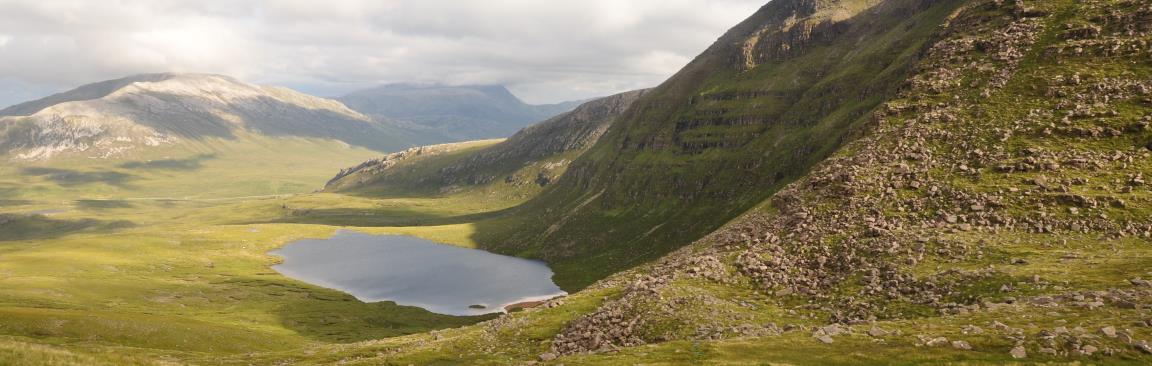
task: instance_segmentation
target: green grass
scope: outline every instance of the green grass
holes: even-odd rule
[[[373,225],[360,231],[414,235],[471,248],[472,224],[463,218],[485,214],[484,203],[464,198],[405,198],[378,200],[331,194],[310,194],[341,168],[381,154],[326,141],[256,138],[242,141],[206,141],[211,153],[184,147],[121,161],[80,159],[42,163],[7,163],[0,167],[0,218],[0,334],[13,340],[0,342],[0,363],[133,363],[101,355],[110,348],[129,347],[142,354],[219,355],[291,350],[312,345],[363,341],[471,324],[491,317],[453,317],[390,303],[363,304],[350,295],[285,278],[269,268],[279,260],[266,252],[295,239],[326,237],[349,225]],[[349,216],[366,218],[360,223]]]
[[[872,81],[892,88],[909,70],[925,38],[953,8],[939,4],[921,17],[882,23],[860,48],[857,35],[842,43],[814,45],[795,61],[764,65],[747,73],[709,72],[688,92],[661,96],[700,104],[682,109],[648,108],[614,139],[580,158],[593,162],[622,160],[628,164],[572,165],[579,175],[571,186],[509,188],[496,183],[450,193],[434,190],[360,191],[353,194],[311,193],[337,171],[379,153],[313,140],[204,141],[202,146],[163,151],[122,162],[79,160],[0,166],[0,260],[0,364],[221,364],[506,365],[535,360],[570,322],[624,295],[629,278],[654,270],[650,262],[752,208],[774,216],[776,208],[764,199],[866,128],[862,125],[885,92],[868,88],[875,98],[857,98]],[[1116,356],[1049,357],[1038,353],[1040,332],[1064,326],[1094,334],[1104,325],[1130,330],[1136,340],[1152,340],[1148,309],[1129,309],[1114,304],[1095,310],[1072,306],[1050,308],[1028,305],[1027,297],[1115,289],[1137,292],[1128,279],[1152,276],[1152,250],[1146,238],[1105,238],[1096,233],[1036,234],[1023,229],[995,232],[942,230],[909,225],[896,240],[931,235],[925,260],[898,270],[956,288],[940,300],[968,304],[1016,302],[948,316],[925,304],[890,298],[852,298],[858,301],[884,301],[878,319],[826,344],[813,340],[811,327],[827,324],[838,301],[859,294],[861,283],[853,276],[831,287],[823,300],[799,295],[773,296],[737,274],[733,283],[716,283],[680,274],[656,296],[640,299],[638,309],[649,313],[639,335],[654,342],[665,335],[677,340],[589,355],[572,355],[544,364],[587,365],[939,365],[1026,364],[1009,356],[1017,336],[993,329],[996,321],[1022,330],[1030,355],[1026,363],[1145,365],[1150,357],[1115,339],[1088,337],[1093,343],[1120,351]],[[284,278],[269,268],[278,261],[266,252],[294,239],[326,237],[347,226],[364,232],[414,235],[464,247],[495,248],[511,254],[554,259],[559,282],[567,288],[580,288],[627,267],[632,269],[567,298],[563,306],[527,310],[502,317],[450,317],[389,303],[363,304],[349,295]],[[979,99],[979,110],[965,111],[969,123],[948,128],[999,126],[1027,118],[1030,109],[1051,110],[1053,101],[1040,86],[1049,75],[1073,72],[1102,76],[1120,72],[1144,80],[1152,73],[1145,62],[1130,66],[1092,59],[1049,60],[1032,54],[1007,89]],[[1069,151],[1126,151],[1149,136],[1145,133],[1122,138],[1089,140],[1021,134],[1001,143],[990,134],[966,136],[966,140],[1019,151],[1030,146]],[[991,172],[971,177],[938,165],[927,176],[947,188],[970,193],[997,194],[1009,188],[1023,188],[1040,173]],[[627,149],[620,135],[640,142],[676,121],[718,116],[772,115],[763,126],[688,125],[672,150]],[[1092,181],[1068,192],[1106,199],[1126,173],[1152,171],[1146,159],[1108,165],[1099,170],[1067,168],[1049,177]],[[1038,192],[1028,200],[1012,201],[1000,211],[1015,218],[1034,214],[1036,201],[1048,204],[1054,218],[1074,215],[1055,192]],[[479,142],[459,152],[402,166],[410,185],[492,142]],[[1145,189],[1123,195],[1129,207],[1099,209],[1119,221],[1152,218],[1149,192]],[[873,207],[890,218],[918,218],[964,207],[956,201],[911,212],[884,211],[900,200],[916,199],[922,192],[909,190]],[[1147,114],[1147,103],[1126,101],[1115,118],[1074,123],[1119,125]],[[802,198],[817,215],[835,214],[844,202],[809,189]],[[804,327],[778,336],[743,337],[731,327],[770,324]],[[969,152],[953,139],[936,139],[926,145],[953,163]],[[919,95],[896,104],[972,99],[979,91],[962,88],[954,93]],[[1069,0],[1043,3],[1046,9],[1061,10],[1049,23],[1080,21]],[[984,256],[934,255],[949,242],[979,246]],[[920,336],[969,341],[972,351],[922,345]],[[776,91],[749,101],[709,97],[761,90]],[[721,326],[722,340],[693,339],[703,326]],[[864,166],[857,177],[883,179],[885,166]],[[539,173],[539,166],[514,166],[501,170],[526,177]],[[709,184],[688,200],[676,193],[706,179]],[[844,235],[830,235],[809,245],[841,245]],[[863,333],[872,325],[892,332],[877,339]],[[979,8],[969,16],[995,15],[991,8]],[[540,192],[560,200],[531,201]],[[982,326],[984,333],[964,332],[966,326]],[[709,242],[698,242],[691,250],[711,249]],[[1040,42],[1055,42],[1055,27]],[[862,150],[858,146],[838,152],[844,156]],[[965,275],[983,271],[991,275],[971,279]],[[881,138],[880,144],[898,144],[897,138]],[[963,82],[980,81],[985,75],[973,74]],[[511,231],[523,241],[504,242]],[[844,102],[823,104],[830,96]]]

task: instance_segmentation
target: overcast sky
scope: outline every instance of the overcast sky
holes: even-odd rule
[[[460,84],[505,84],[526,101],[540,103],[579,99],[656,85],[678,70],[729,28],[750,15],[768,0],[216,0],[0,0],[0,105],[7,105],[96,81],[149,72],[200,72],[228,74],[250,82],[285,86],[321,96],[333,96],[377,84],[401,82]]]

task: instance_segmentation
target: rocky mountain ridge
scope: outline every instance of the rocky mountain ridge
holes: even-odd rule
[[[22,160],[43,160],[62,154],[85,154],[91,157],[118,157],[137,149],[207,138],[233,139],[245,132],[274,136],[337,139],[347,143],[386,151],[405,147],[408,134],[399,128],[376,121],[335,101],[307,95],[285,88],[251,85],[226,76],[201,74],[146,74],[83,86],[74,90],[4,109],[0,123],[3,133],[0,150]]]

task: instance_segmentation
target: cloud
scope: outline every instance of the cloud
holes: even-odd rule
[[[545,102],[584,98],[659,84],[731,27],[751,14],[767,0],[335,0],[322,1],[288,0],[144,0],[128,1],[38,0],[0,0],[0,73],[0,77],[31,84],[61,88],[138,73],[163,71],[224,73],[254,82],[287,86],[322,95],[333,95],[377,84],[395,82],[416,82],[458,84],[503,83],[530,101]]]

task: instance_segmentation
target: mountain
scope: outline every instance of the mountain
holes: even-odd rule
[[[459,141],[506,137],[529,124],[547,119],[572,109],[581,102],[570,102],[548,105],[530,105],[523,102],[504,87],[496,85],[482,86],[458,86],[393,84],[351,93],[337,99],[358,112],[384,119],[406,122],[409,128],[435,136],[442,141]]]
[[[231,364],[702,365],[1149,365],[1152,352],[1152,93],[1152,4],[1145,0],[773,0],[725,35],[677,75],[655,89],[597,100],[501,142],[490,140],[417,148],[344,171],[328,185],[331,193],[236,200],[226,204],[92,200],[86,209],[40,215],[6,215],[0,225],[15,225],[5,242],[2,359],[17,364]],[[387,302],[364,304],[345,294],[274,275],[265,252],[289,240],[329,235],[342,226],[390,221],[364,231],[413,235],[510,254],[547,259],[569,294],[467,326]],[[48,171],[73,181],[124,178]],[[320,225],[268,225],[252,219],[283,218]],[[552,175],[539,176],[542,165],[567,161]],[[28,180],[18,177],[0,188],[24,190]],[[16,195],[3,204],[24,208],[32,201]],[[149,229],[149,220],[172,222]]]
[[[672,79],[632,103],[595,144],[576,159],[559,180],[494,224],[477,223],[476,230],[494,235],[484,248],[549,260],[564,286],[582,291],[533,310],[479,326],[437,333],[431,342],[415,337],[333,352],[350,356],[419,344],[408,351],[359,360],[364,363],[454,358],[436,353],[448,349],[474,364],[530,360],[553,364],[1081,364],[1147,364],[1152,354],[1151,328],[1152,196],[1147,176],[1152,172],[1152,51],[1152,8],[1147,1],[855,0],[774,0],[728,33]]]
[[[874,122],[874,111],[903,87],[940,26],[960,1],[773,1],[727,33],[673,77],[632,104],[597,143],[570,163],[565,174],[535,197],[507,213],[511,218],[481,229],[486,249],[547,260],[556,269],[556,281],[568,289],[578,289],[610,274],[660,257],[705,235],[753,207],[798,178],[849,141],[860,137]]]
[[[211,138],[236,139],[248,134],[281,137],[335,139],[353,145],[384,151],[403,149],[413,143],[410,133],[398,127],[381,122],[347,108],[339,102],[307,95],[284,88],[252,85],[221,75],[164,73],[140,75],[86,85],[73,90],[0,110],[0,152],[29,160],[45,159],[64,154],[80,154],[91,157],[120,157],[142,148],[163,146]]]
[[[1152,65],[1148,63],[1152,8],[1145,1],[886,1],[879,1],[850,20],[834,21],[804,31],[815,39],[834,40],[837,33],[868,46],[895,41],[889,37],[871,37],[853,25],[878,16],[900,22],[934,29],[897,90],[867,115],[868,129],[804,176],[738,218],[683,249],[617,281],[618,297],[570,324],[552,341],[552,354],[575,354],[677,339],[761,337],[759,363],[771,359],[837,360],[830,363],[1008,364],[1018,362],[1078,363],[1091,357],[1104,364],[1146,364],[1152,355],[1147,307],[1152,301],[1152,283],[1146,279],[1152,262],[1152,217],[1148,175],[1152,168]],[[849,1],[776,1],[764,9],[782,16],[842,11]],[[831,354],[858,350],[858,341],[881,346],[875,356],[839,360]],[[791,44],[783,49],[828,55],[814,44]],[[730,351],[753,349],[746,343],[733,341]],[[812,344],[794,353],[792,341]]]
[[[479,149],[467,149],[467,144],[449,144],[416,148],[386,156],[343,171],[328,183],[326,190],[345,192],[372,192],[376,194],[415,192],[430,194],[455,191],[468,188],[495,184],[506,186],[495,190],[506,190],[518,187],[542,187],[559,178],[570,161],[595,143],[624,111],[648,91],[640,90],[615,95],[586,102],[573,110],[526,128],[500,143]],[[436,167],[432,171],[423,167]]]

